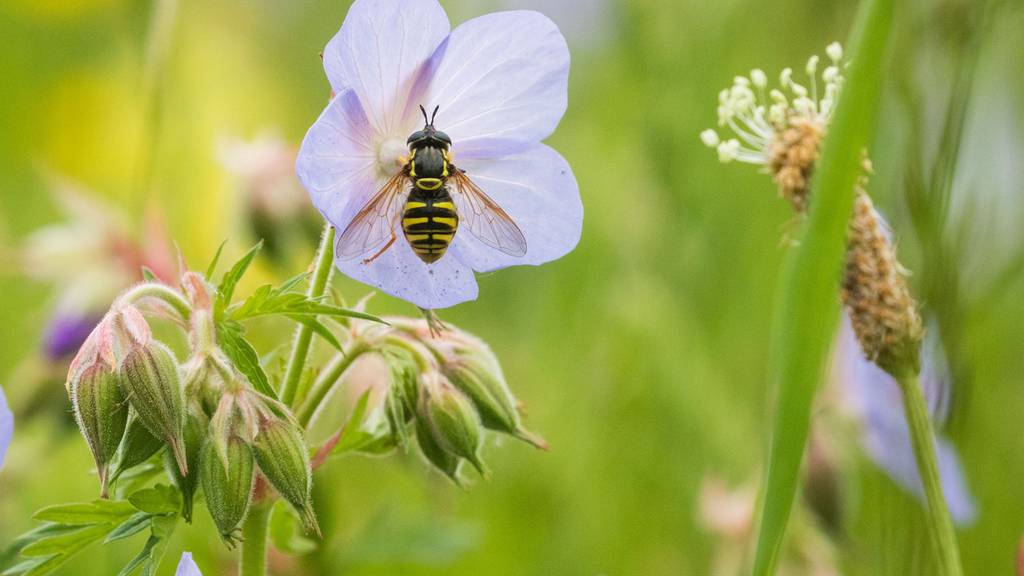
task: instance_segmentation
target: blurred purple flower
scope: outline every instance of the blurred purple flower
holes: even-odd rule
[[[317,208],[341,232],[374,194],[399,169],[408,150],[407,137],[423,125],[418,106],[439,107],[435,125],[451,137],[454,162],[515,220],[529,244],[526,256],[512,256],[493,249],[462,228],[445,256],[429,266],[416,256],[393,223],[400,240],[369,265],[359,259],[335,262],[340,270],[351,277],[424,308],[443,308],[476,298],[478,291],[473,272],[486,272],[514,265],[536,265],[559,258],[573,249],[579,240],[583,216],[577,183],[567,162],[554,150],[540,142],[552,133],[566,110],[569,54],[563,35],[548,18],[534,11],[499,12],[472,19],[452,31],[443,8],[434,0],[357,0],[352,6],[339,33],[328,43],[323,55],[326,74],[336,95],[306,135],[295,168]]]
[[[902,403],[902,394],[896,381],[887,373],[865,358],[848,319],[844,315],[836,348],[835,367],[845,405],[851,408],[862,424],[861,443],[869,458],[902,488],[924,501],[923,487],[917,468]],[[921,381],[934,425],[939,429],[948,416],[951,380],[947,363],[933,325],[923,346]],[[976,504],[968,486],[958,454],[952,443],[938,436],[936,442],[939,472],[948,506],[955,523],[965,525],[972,523],[977,515]]]
[[[0,470],[2,470],[3,464],[8,447],[12,439],[13,433],[14,420],[13,415],[9,407],[2,387],[0,387]]]
[[[194,561],[191,552],[183,552],[176,570],[175,576],[201,576],[203,575]]]
[[[42,344],[44,354],[51,360],[60,360],[71,356],[77,351],[99,321],[101,315],[86,313],[79,313],[72,311],[65,312],[58,310],[53,315],[44,333]]]

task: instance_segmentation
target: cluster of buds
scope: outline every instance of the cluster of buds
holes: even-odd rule
[[[389,446],[407,447],[407,438],[415,436],[420,452],[429,463],[459,485],[464,484],[459,472],[462,463],[467,462],[484,478],[489,474],[480,453],[486,430],[517,438],[540,449],[547,449],[546,441],[524,428],[518,402],[510,391],[498,361],[488,346],[478,338],[451,326],[445,326],[440,331],[427,320],[390,317],[387,325],[358,321],[352,322],[350,338],[361,349],[384,358],[379,369],[388,371],[379,381],[388,382],[386,393],[380,397],[374,408],[385,415],[377,421],[387,422],[376,432]]]
[[[736,137],[724,139],[714,130],[705,130],[701,135],[702,142],[717,150],[721,162],[739,161],[763,165],[778,187],[780,196],[789,201],[798,214],[806,214],[810,200],[810,182],[843,85],[842,64],[843,50],[837,42],[825,49],[831,63],[820,74],[823,87],[819,90],[819,57],[813,55],[805,65],[810,87],[794,82],[792,69],[786,68],[780,75],[781,89],[769,89],[767,76],[762,70],[753,70],[748,77],[736,77],[732,86],[719,93],[718,119],[720,126],[732,131]],[[909,292],[903,270],[896,258],[895,248],[881,216],[875,209],[866,191],[867,177],[871,172],[870,160],[864,158],[864,174],[857,186],[855,213],[848,226],[846,260],[842,282],[842,300],[866,356],[890,373],[918,370],[918,356],[923,332],[916,304]]]
[[[218,346],[214,312],[215,290],[200,274],[185,272],[180,293],[162,284],[143,284],[122,295],[94,330],[72,362],[66,383],[78,425],[93,454],[101,482],[101,495],[107,497],[109,483],[125,472],[156,457],[161,450],[167,474],[183,495],[182,515],[191,522],[195,493],[202,487],[207,508],[226,543],[234,546],[252,500],[266,492],[254,487],[268,484],[293,506],[310,531],[319,533],[311,501],[311,465],[301,428],[284,404],[257,391]],[[137,301],[160,295],[176,300],[179,308],[161,307],[160,313],[166,316],[169,310],[189,335],[190,355],[182,364],[171,349],[155,337]]]

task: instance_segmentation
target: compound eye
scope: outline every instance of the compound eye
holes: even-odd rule
[[[450,137],[444,132],[439,131],[435,133],[435,138],[449,145],[452,143]]]
[[[412,144],[419,141],[423,140],[426,136],[423,131],[416,131],[407,139],[407,144]]]

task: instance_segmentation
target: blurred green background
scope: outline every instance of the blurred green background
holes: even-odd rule
[[[296,561],[273,556],[277,573],[666,575],[715,573],[716,557],[742,554],[746,537],[717,534],[700,519],[702,481],[715,476],[730,486],[757,486],[766,446],[771,395],[765,384],[772,305],[791,212],[767,177],[748,167],[721,165],[697,135],[715,123],[717,92],[751,69],[801,68],[807,57],[848,36],[855,4],[820,0],[552,0],[443,0],[454,24],[490,10],[523,5],[547,11],[566,32],[573,54],[568,113],[550,141],[573,165],[587,212],[578,250],[545,267],[512,269],[479,277],[480,299],[443,313],[443,318],[486,339],[502,361],[510,384],[529,409],[528,425],[550,440],[550,454],[511,442],[485,448],[494,477],[463,492],[408,456],[337,459],[316,473],[316,496],[326,535],[321,549]],[[225,237],[232,256],[251,245],[233,178],[218,159],[218,141],[274,132],[295,146],[326,103],[328,87],[317,54],[342,23],[348,2],[181,0],[152,117],[146,121],[142,73],[151,3],[128,0],[1,0],[0,5],[0,247],[0,380],[17,413],[36,385],[28,376],[56,290],[20,276],[17,247],[34,228],[61,221],[47,174],[70,178],[125,212],[141,235],[144,210],[156,206],[188,261],[202,268]],[[916,294],[956,332],[947,340],[957,382],[948,434],[958,446],[981,514],[960,533],[967,574],[1012,574],[1024,529],[1024,284],[1021,273],[1024,244],[1024,10],[1019,2],[1003,2],[988,27],[976,26],[977,3],[969,0],[903,2],[897,14],[881,123],[872,153],[877,173],[870,190],[894,227]],[[831,502],[840,512],[834,525],[809,510],[798,515],[790,536],[832,557],[838,574],[928,574],[926,544],[918,505],[860,455],[852,427],[833,425]],[[31,513],[44,505],[95,497],[90,456],[62,399],[16,423],[15,440],[0,478],[0,547],[33,525]],[[927,172],[961,61],[971,42],[979,42],[978,62],[947,225],[952,254],[937,258],[935,247],[915,234],[904,188],[909,164],[920,157]],[[232,557],[217,540],[204,512],[194,527],[178,530],[162,571],[170,575],[180,550],[192,550],[206,574],[232,574]],[[60,574],[114,574],[141,547],[143,536],[88,551]],[[312,246],[292,251],[288,267],[261,260],[258,277],[282,277],[305,268]],[[370,311],[415,315],[415,308],[379,295]],[[139,187],[138,165],[152,151],[153,186]],[[352,301],[368,290],[340,277],[334,285]],[[819,421],[834,422],[838,411],[822,401]],[[797,560],[791,574],[812,573]]]

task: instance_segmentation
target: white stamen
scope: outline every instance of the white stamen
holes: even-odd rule
[[[826,52],[828,56],[833,62],[837,64],[842,59],[843,55],[843,50],[841,45],[837,42],[833,42],[826,48]]]
[[[720,140],[719,136],[715,130],[711,129],[708,129],[701,132],[700,137],[703,143],[710,148],[716,148],[720,144]]]

